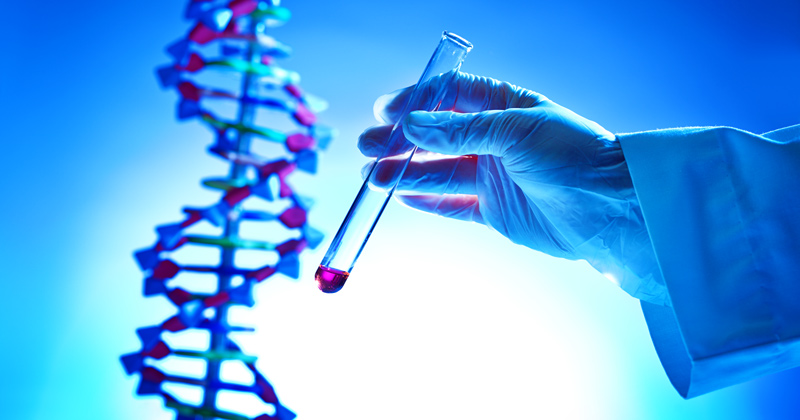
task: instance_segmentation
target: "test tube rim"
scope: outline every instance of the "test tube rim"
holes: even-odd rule
[[[442,37],[450,40],[458,44],[463,47],[469,52],[473,48],[473,44],[464,38],[452,32],[447,31],[443,31]]]

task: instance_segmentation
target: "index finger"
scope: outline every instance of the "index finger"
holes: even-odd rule
[[[453,77],[436,76],[430,79],[422,86],[419,95],[419,103],[425,103],[444,88],[443,84],[449,83],[445,92],[445,96],[438,108],[441,111],[452,111],[466,113],[471,113],[489,110],[502,110],[512,108],[529,108],[547,100],[545,96],[530,90],[490,78],[459,72]],[[396,123],[399,119],[414,89],[415,84],[380,97],[376,101],[373,108],[376,119],[387,124]]]

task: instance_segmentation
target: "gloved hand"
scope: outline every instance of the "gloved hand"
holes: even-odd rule
[[[585,260],[633,296],[655,303],[665,303],[667,296],[623,154],[615,136],[598,125],[532,91],[492,79],[461,73],[450,79],[447,94],[437,112],[414,111],[402,122],[405,137],[420,148],[404,174],[395,197],[408,206],[438,215],[485,224],[515,242],[557,257]],[[367,129],[359,138],[359,148],[365,156],[378,157],[414,86],[380,97],[375,105],[376,116],[386,124]],[[387,159],[379,162],[372,181],[380,184],[381,172],[389,172],[390,166],[400,164],[398,160]],[[439,89],[449,79],[433,78],[424,85],[423,99]]]

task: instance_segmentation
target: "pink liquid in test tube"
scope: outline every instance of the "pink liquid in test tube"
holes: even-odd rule
[[[349,276],[348,272],[337,270],[320,265],[315,274],[315,279],[320,290],[326,293],[334,293],[339,291],[344,285]]]

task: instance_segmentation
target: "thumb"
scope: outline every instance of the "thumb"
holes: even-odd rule
[[[416,111],[409,114],[403,122],[404,134],[408,140],[421,148],[432,152],[453,155],[466,155],[470,154],[502,156],[506,150],[518,141],[515,128],[519,124],[521,115],[513,110],[495,110],[475,113],[441,112],[432,112]]]

